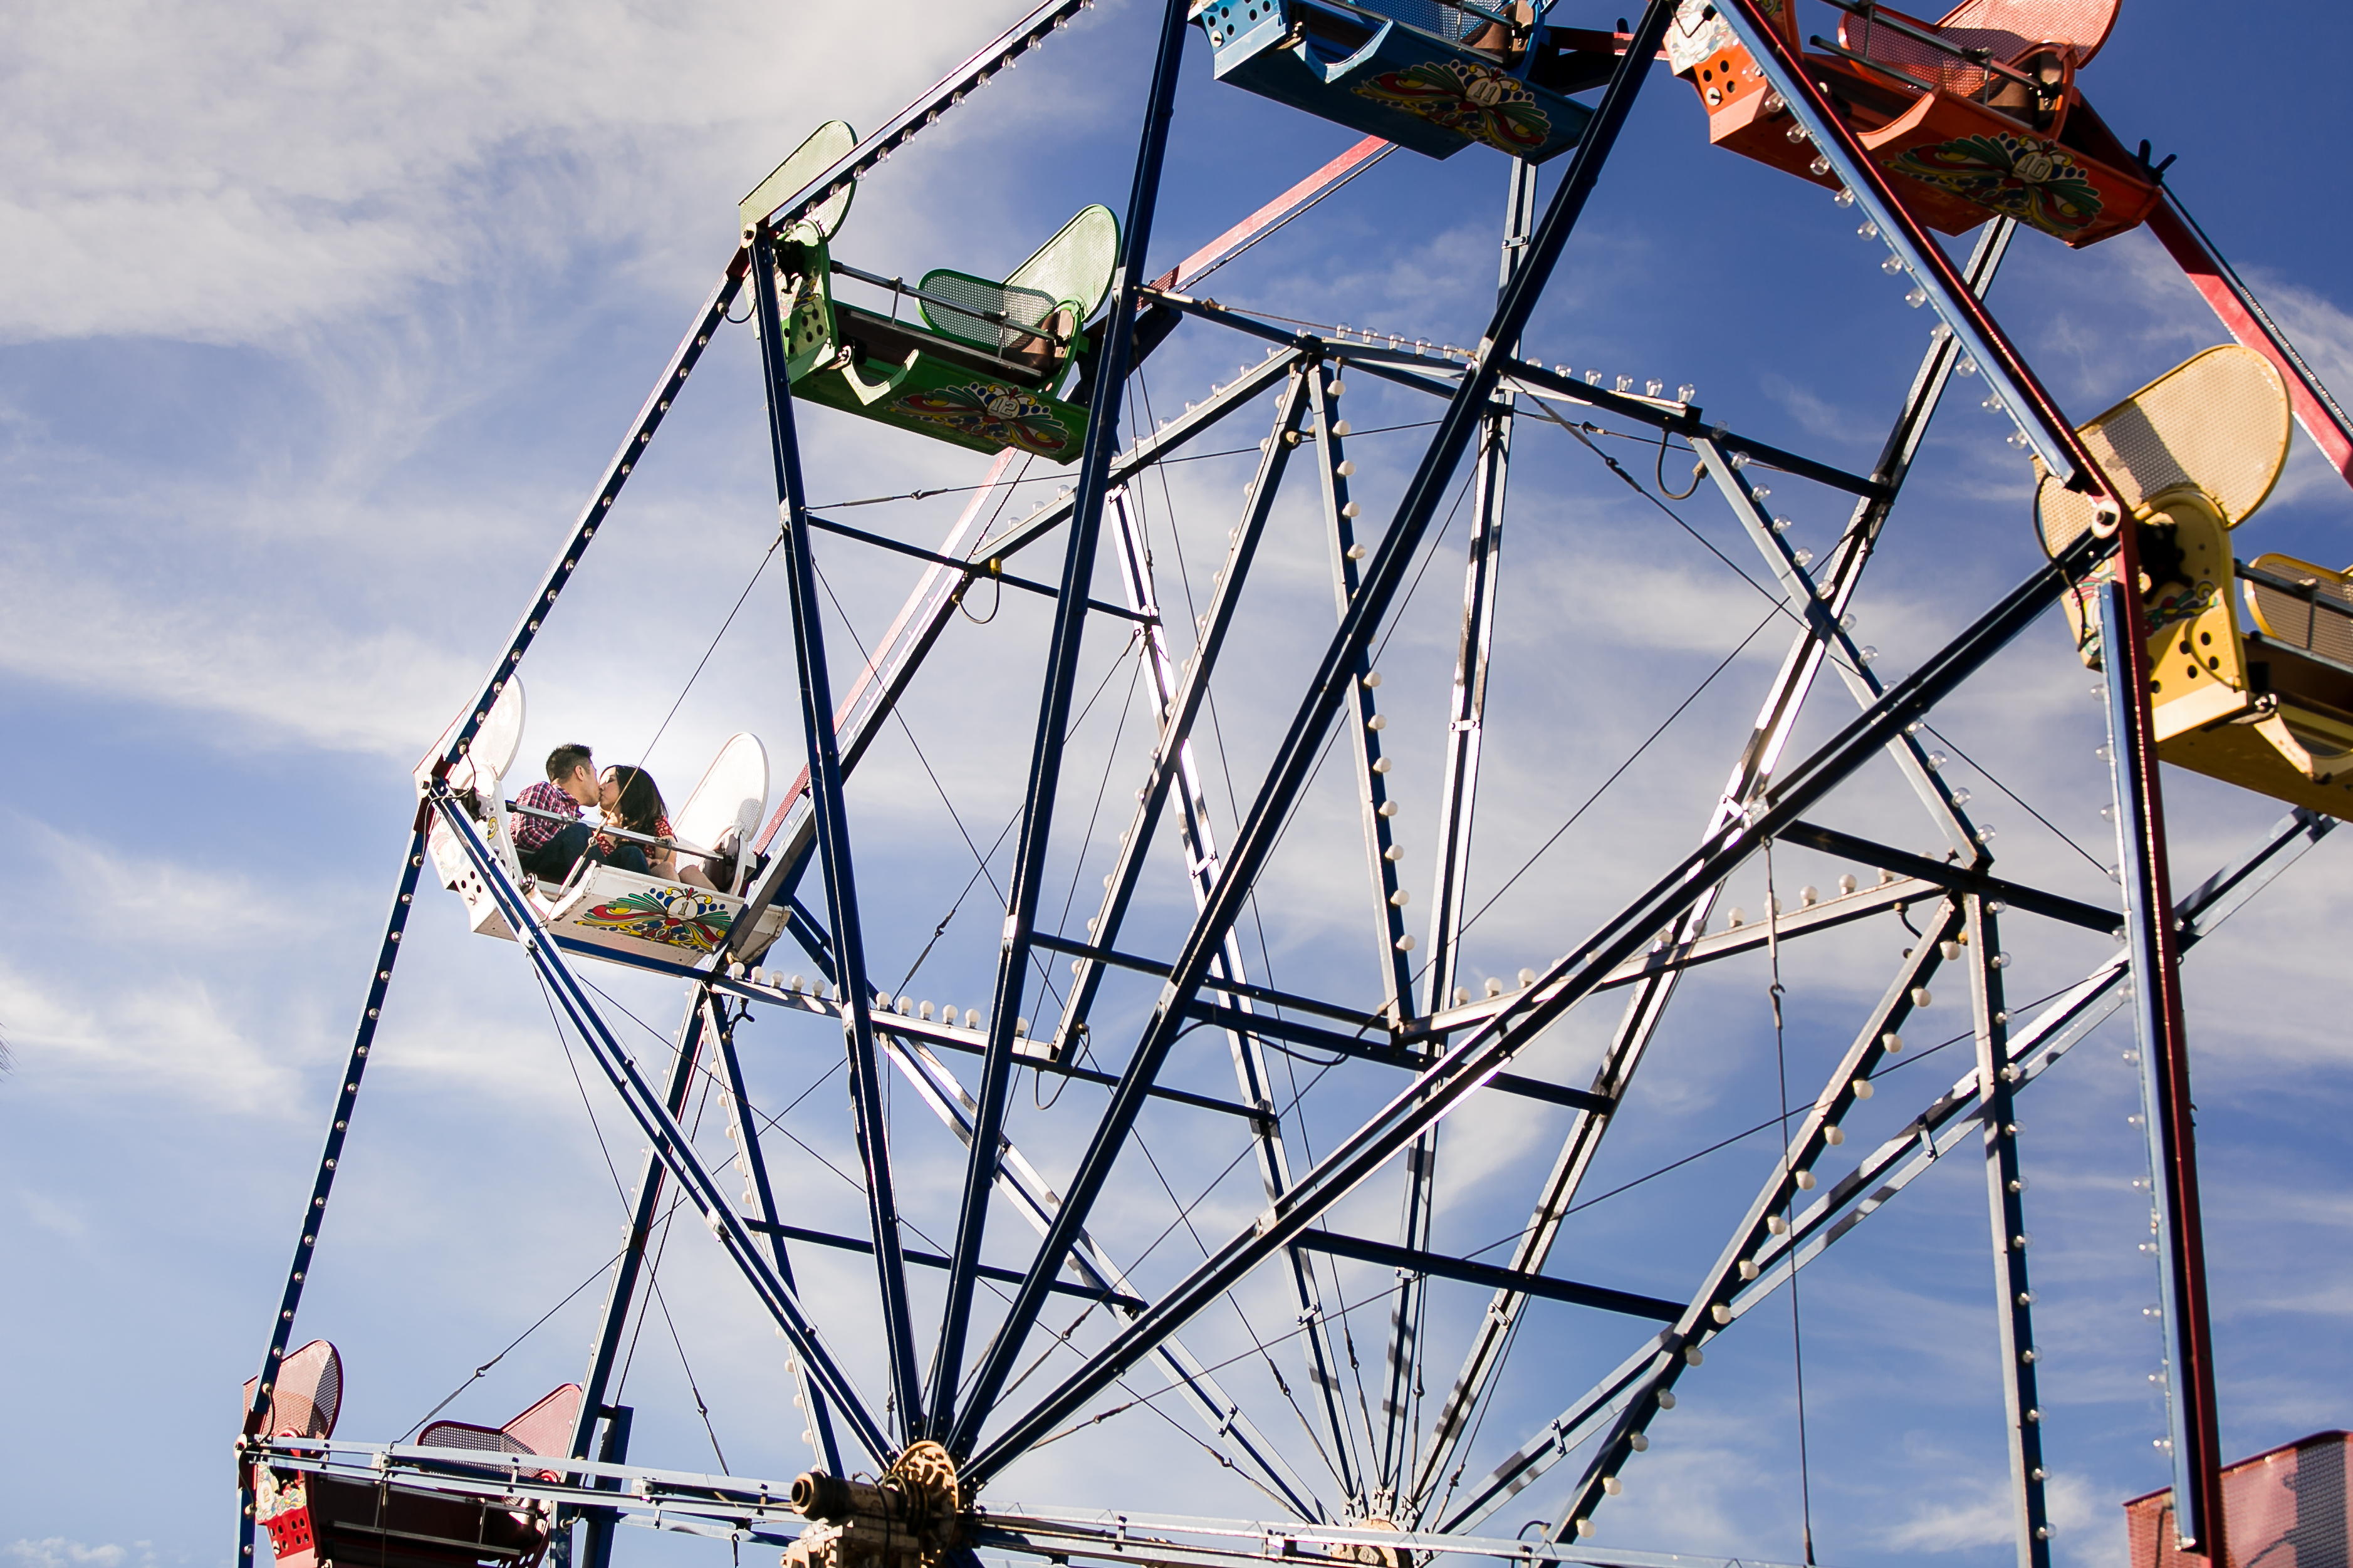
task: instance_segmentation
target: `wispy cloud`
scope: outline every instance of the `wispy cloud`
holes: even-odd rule
[[[2017,1508],[2008,1479],[1963,1482],[1958,1489],[1964,1495],[1957,1500],[1932,1502],[1920,1507],[1883,1533],[1883,1543],[1895,1551],[1943,1552],[2010,1544],[2017,1538]],[[2045,1483],[2046,1504],[2054,1537],[2086,1532],[2111,1515],[2113,1504],[2099,1497],[2093,1484],[2084,1476],[2063,1472],[2052,1474]],[[2070,1554],[2078,1562],[2100,1560],[2097,1555],[2088,1559],[2079,1551]]]
[[[148,1564],[155,1560],[147,1542],[136,1542],[128,1546],[113,1543],[88,1544],[58,1535],[37,1540],[19,1538],[0,1550],[9,1563],[26,1568],[122,1568],[125,1563]]]

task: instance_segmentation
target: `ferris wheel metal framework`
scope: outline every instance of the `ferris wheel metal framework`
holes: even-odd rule
[[[803,1519],[789,1488],[628,1463],[627,1411],[606,1404],[666,1182],[700,1214],[789,1343],[813,1448],[839,1476],[861,1458],[885,1472],[913,1443],[943,1446],[964,1489],[963,1546],[1070,1557],[1225,1565],[1271,1559],[1393,1563],[1441,1551],[1526,1560],[1651,1563],[1577,1545],[1702,1347],[1971,1136],[1980,1141],[2000,1310],[2014,1521],[2021,1568],[2049,1568],[2047,1514],[2014,1100],[2095,1025],[2130,1008],[2140,1046],[2179,1533],[2185,1546],[2221,1554],[2213,1389],[2178,968],[2180,956],[2334,826],[2300,808],[2204,883],[2178,897],[2169,885],[2137,597],[2111,583],[2100,598],[2121,905],[2100,908],[1997,876],[1978,830],[1917,739],[1917,725],[2099,560],[2135,578],[2117,491],[1983,304],[2013,229],[1990,224],[1957,267],[1897,199],[1751,0],[1721,12],[1941,322],[1871,474],[1857,475],[1731,432],[1690,402],[1603,389],[1518,354],[1518,341],[1619,136],[1676,6],[1650,0],[1564,176],[1539,215],[1534,167],[1516,164],[1491,323],[1476,347],[1433,363],[1425,345],[1315,334],[1195,297],[1198,279],[1388,149],[1369,141],[1152,283],[1143,281],[1186,25],[1185,0],[1167,0],[1074,491],[987,538],[989,505],[1010,492],[1001,457],[939,551],[923,551],[811,513],[803,494],[776,283],[777,237],[1092,2],[1042,5],[746,232],[427,783],[241,1442],[240,1562],[254,1553],[255,1467],[362,1476],[452,1497],[514,1500],[586,1521],[587,1559],[604,1568],[615,1523],[649,1518],[700,1533],[789,1543]],[[767,860],[733,932],[739,941],[769,907],[832,994],[772,977],[754,951],[724,950],[699,965],[596,952],[696,987],[665,1074],[649,1074],[607,1023],[574,958],[586,950],[543,931],[448,782],[598,532],[637,462],[747,280],[765,368],[808,769],[767,826]],[[440,1449],[279,1437],[262,1429],[437,818],[461,847],[649,1144],[566,1455],[488,1468]],[[1460,1001],[1455,986],[1512,429],[1560,403],[1683,438],[1757,549],[1799,628],[1694,851],[1540,975],[1508,994]],[[1558,1230],[1684,971],[1904,906],[1924,912],[1923,933],[1859,1026],[1715,1264],[1687,1298],[1672,1301],[1543,1272]],[[1055,600],[995,991],[984,1026],[888,1011],[868,977],[844,787],[964,591],[983,575]],[[1978,373],[2051,472],[2094,500],[2105,523],[1997,602],[1909,677],[1886,685],[1841,624],[1940,399],[1957,368]],[[1190,737],[1272,507],[1294,458],[1311,461],[1335,580],[1338,623],[1263,780],[1223,847],[1208,819]],[[1296,1514],[1281,1525],[1043,1510],[1013,1517],[968,1507],[990,1479],[1148,1359],[1195,1408],[1207,1442]],[[1444,768],[1430,947],[1417,972],[1391,838],[1370,650],[1466,455],[1474,510]],[[1358,784],[1375,921],[1388,957],[1377,1002],[1303,996],[1248,978],[1235,923],[1318,756],[1336,729]],[[1042,928],[1037,916],[1079,658],[1091,615],[1134,626],[1159,731],[1106,892],[1083,940]],[[1088,1227],[1094,1205],[1147,1102],[1248,1123],[1268,1207],[1178,1284],[1148,1300]],[[849,1067],[870,1233],[865,1238],[788,1226],[780,1218],[726,1004],[754,1001],[839,1020]],[[1167,639],[1142,532],[1123,487],[1271,394],[1277,414],[1189,657]],[[1178,1332],[1262,1265],[1282,1261],[1343,1497],[1321,1498],[1183,1344]],[[1436,1250],[1430,1173],[1438,1121],[1472,1094],[1518,1095],[1574,1112],[1505,1267]],[[1551,1299],[1649,1321],[1630,1354],[1460,1496],[1441,1484],[1493,1389],[1523,1310]],[[1799,1210],[1814,1167],[1933,977],[1957,964],[1971,993],[1975,1067]],[[887,637],[838,702],[819,612],[811,537],[821,531],[902,552],[928,564]],[[1262,1039],[1335,1052],[1406,1076],[1401,1090],[1304,1172],[1290,1169]],[[1443,414],[1385,531],[1359,543],[1341,369],[1440,399]],[[910,1253],[901,1240],[881,1079],[894,1071],[969,1151],[954,1252]],[[1267,355],[1127,450],[1115,449],[1139,332],[1214,322],[1265,343]],[[1360,1444],[1345,1413],[1312,1258],[1319,1253],[1394,1266],[1383,1431]],[[871,1254],[892,1397],[878,1415],[833,1353],[797,1289],[787,1243]],[[1073,1175],[1058,1194],[1004,1133],[1017,1066],[1102,1083],[1112,1091]],[[1725,879],[1775,840],[1878,867],[1881,884],[1710,931]],[[1999,926],[2009,912],[2112,933],[2123,946],[2079,983],[2013,1026],[2003,991]],[[1419,1455],[1409,1453],[1404,1390],[1419,1380],[1421,1293],[1432,1279],[1492,1288],[1495,1294]],[[1806,819],[1859,766],[1894,759],[1950,851],[1911,855]],[[1121,1329],[1049,1393],[1017,1410],[999,1399],[1041,1310],[1054,1294],[1109,1304]],[[1180,951],[1147,959],[1118,946],[1148,848],[1173,803],[1196,918]],[[1589,1088],[1578,1090],[1508,1070],[1517,1053],[1571,1008],[1605,989],[1629,994]],[[1855,498],[1846,530],[1818,571],[1778,531],[1746,469],[1781,469]],[[1139,971],[1164,980],[1158,1002],[1115,1076],[1078,1064],[1073,1045],[1106,973]],[[748,1184],[739,1209],[680,1126],[698,1071],[719,1083]],[[1584,1468],[1541,1543],[1475,1532],[1505,1500],[1589,1445]],[[1225,1033],[1238,1070],[1232,1100],[1157,1080],[1176,1037],[1188,1027]],[[1403,1219],[1394,1243],[1318,1224],[1340,1199],[1403,1159]],[[1781,766],[1799,713],[1826,668],[1859,707],[1816,752]],[[1021,1016],[1034,952],[1075,961],[1060,1018],[1031,1037]],[[980,1262],[995,1198],[1040,1233],[1020,1271]],[[909,1265],[944,1275],[941,1331],[927,1373],[916,1348]],[[975,1290],[985,1277],[1016,1288],[1002,1327],[969,1356]],[[1004,563],[1060,531],[1065,538],[1051,584],[1008,576]],[[1108,542],[1124,605],[1090,597]],[[942,1051],[980,1058],[968,1089]],[[813,864],[822,915],[797,896]]]

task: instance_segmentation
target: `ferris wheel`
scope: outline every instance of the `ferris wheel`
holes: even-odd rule
[[[778,1550],[799,1568],[930,1568],[950,1560],[1400,1565],[1444,1553],[1526,1562],[1665,1563],[1601,1542],[1659,1426],[1708,1376],[1710,1347],[1767,1305],[1795,1308],[1836,1244],[1903,1225],[1906,1194],[1943,1161],[1980,1167],[2001,1368],[2008,1516],[2024,1568],[2048,1568],[2052,1522],[2020,1100],[2111,1017],[2129,1019],[2150,1231],[2141,1247],[2168,1375],[2169,1549],[2221,1558],[2226,1522],[2180,976],[2183,956],[2331,830],[2353,800],[2353,576],[2274,552],[2246,561],[2233,532],[2263,507],[2298,424],[2353,480],[2353,425],[2163,182],[2085,102],[2080,84],[2116,21],[2116,0],[1971,0],[1936,22],[1833,0],[1835,39],[1807,35],[1791,0],[1656,0],[1612,28],[1451,0],[1167,0],[1122,206],[1091,199],[1002,279],[943,266],[910,281],[861,248],[855,218],[881,163],[1036,51],[1092,0],[1047,0],[875,132],[827,120],[742,201],[742,237],[473,699],[416,770],[418,807],[239,1446],[240,1562],[607,1565],[625,1525]],[[507,944],[644,1142],[586,1366],[502,1424],[337,1436],[343,1352],[296,1325],[413,910]],[[1700,685],[1738,682],[1735,655],[1787,650],[1739,696],[1688,843],[1606,900],[1549,910],[1542,951],[1514,966],[1476,948],[1472,826],[1524,762],[1491,709],[1491,676],[1573,683],[1558,608],[1504,590],[1506,504],[1516,442],[1569,440],[1648,507],[1716,507],[1748,555],[1719,560],[1757,591],[1749,636]],[[1934,324],[1868,471],[1746,434],[1688,385],[1541,361],[1523,345],[1644,89],[1697,95],[1712,143],[1820,187]],[[595,545],[627,525],[634,468],[731,330],[756,337],[806,766],[773,778],[765,745],[730,736],[675,811],[634,794],[643,770],[537,768],[524,698],[525,658]],[[1210,275],[1390,157],[1459,157],[1495,169],[1507,199],[1482,331],[1468,346],[1219,302]],[[1671,1294],[1559,1245],[1683,996],[1741,965],[1766,981],[1777,1086],[1676,1222],[1702,1266]],[[1936,415],[1960,395],[2004,420],[2038,484],[2030,517],[2045,562],[1899,678],[1856,637],[1853,608]],[[2053,676],[2097,680],[2113,839],[2097,900],[2011,869],[1949,773],[1941,711],[2024,636],[2064,625]],[[806,1468],[766,1478],[635,1447],[620,1388],[669,1226],[700,1222],[741,1282],[740,1311],[775,1328]],[[2232,339],[2084,421],[2068,417],[1985,302],[2022,227],[2075,248],[2147,225]],[[929,689],[1029,737],[1018,810],[943,878],[938,928],[882,932],[850,784],[897,754],[880,743]],[[1218,84],[1365,137],[1171,268],[1148,274],[1187,37],[1209,46]],[[887,426],[892,439],[960,447],[979,470],[952,526],[928,542],[808,500],[801,445],[828,420]],[[2159,761],[2276,801],[2285,814],[2219,867],[2168,864]],[[1784,1005],[1810,951],[1875,965],[1834,1041],[1799,1050]],[[1097,1493],[1031,1503],[1039,1457],[1153,1426],[1154,1454]],[[1181,411],[1146,404],[1145,366],[1179,335],[1230,334],[1244,362]],[[946,999],[914,983],[950,921],[992,931],[987,995]],[[1044,649],[1008,684],[968,679],[967,632],[1002,612],[1035,614]],[[2107,956],[2034,995],[2012,993],[2010,947],[2092,932]],[[688,1005],[659,1049],[601,978],[625,972],[685,984]],[[841,606],[818,552],[866,552],[904,566],[903,595]],[[1448,1224],[1451,1182],[1510,1188],[1511,1229],[1474,1247]],[[1443,639],[1397,636],[1441,544],[1461,552]],[[1773,486],[1801,486],[1846,520],[1819,557],[1797,542]],[[1855,781],[1901,779],[1926,852],[1853,809]],[[1293,933],[1261,893],[1303,856],[1331,893]],[[1299,560],[1329,575],[1328,619],[1300,626],[1280,583]],[[1176,464],[1239,458],[1240,500],[1212,513]],[[1408,832],[1397,764],[1437,778],[1435,816]],[[1443,720],[1406,750],[1405,685],[1443,693]],[[1219,700],[1276,715],[1248,741],[1223,729]],[[1484,1157],[1460,1127],[1513,1130],[1509,1160]],[[1221,1488],[1255,1510],[1207,1517],[1186,1500]],[[1294,677],[1263,654],[1271,636],[1303,639]],[[1517,881],[1554,841],[1502,850]]]

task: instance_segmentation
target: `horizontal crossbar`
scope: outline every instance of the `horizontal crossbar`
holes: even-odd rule
[[[1294,1241],[1298,1248],[1390,1266],[1419,1274],[1446,1279],[1667,1322],[1674,1322],[1684,1311],[1684,1303],[1449,1257],[1445,1255],[1310,1228]]]
[[[775,1224],[746,1218],[746,1227],[755,1232],[777,1236],[785,1239],[869,1255],[874,1251],[873,1242],[867,1239],[778,1223]],[[1057,1279],[1048,1286],[1051,1290],[1138,1310],[1148,1303],[1136,1297]],[[905,1248],[902,1254],[908,1264],[944,1269],[952,1260],[943,1256]],[[1024,1277],[1020,1271],[980,1264],[975,1269],[979,1278],[1018,1285]]]

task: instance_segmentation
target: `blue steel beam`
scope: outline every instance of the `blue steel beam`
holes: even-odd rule
[[[797,1289],[789,1261],[785,1227],[779,1225],[773,1187],[765,1160],[758,1121],[750,1102],[730,1023],[723,1016],[723,1000],[705,989],[698,1011],[715,1041],[717,1059],[723,1070],[729,1118],[747,1184],[746,1197],[755,1205],[761,1224],[756,1227],[769,1236],[776,1273],[787,1288]],[[806,1369],[796,1361],[792,1372],[807,1424],[805,1435],[816,1458],[832,1474],[844,1473],[839,1446],[823,1393],[809,1381]],[[674,1104],[673,1116],[683,1108]]]
[[[1734,1320],[1769,1297],[1794,1261],[1807,1263],[1866,1219],[1961,1142],[1975,1119],[1982,1080],[1974,1068],[1852,1171],[1831,1184],[1819,1202],[1795,1217],[1789,1231],[1755,1252],[1761,1276],[1742,1288],[1726,1304]],[[1438,1528],[1451,1534],[1474,1526],[1540,1477],[1620,1410],[1630,1388],[1653,1363],[1657,1347],[1648,1344],[1516,1449],[1445,1515]],[[2299,809],[2274,824],[2256,845],[2185,896],[2175,910],[2188,946],[2208,935],[2336,826],[2332,819]],[[2009,1042],[2020,1085],[2033,1081],[2122,1005],[2116,992],[2128,968],[2128,955],[2120,952],[2052,1002]]]
[[[275,1318],[240,1429],[246,1438],[260,1435],[270,1406],[278,1370],[285,1355],[352,1117],[425,858],[426,835],[422,815],[412,832],[332,1114]],[[253,1562],[255,1488],[250,1465],[239,1464],[238,1568],[246,1568]]]
[[[1765,15],[1759,0],[1722,0],[1716,10],[1746,48],[1793,120],[1793,132],[1802,132],[1848,191],[1891,251],[1890,269],[1909,277],[1983,373],[2035,454],[2071,488],[2091,495],[2112,528],[2119,513],[2115,489],[2056,403],[1966,283],[1951,258],[1895,196],[1888,175],[1870,158],[1855,132],[1836,112],[1794,51]]]
[[[818,862],[828,903],[855,1117],[899,1429],[907,1441],[923,1433],[923,1392],[917,1364],[866,968],[821,612],[799,462],[785,338],[778,301],[774,233],[763,225],[753,236],[754,279],[778,502],[783,515],[798,684]]]
[[[1955,365],[1957,353],[1948,333],[1932,340],[1872,473],[1878,493],[1862,495],[1824,566],[1820,594],[1834,622],[1851,601]],[[1831,647],[1820,634],[1820,622],[1809,620],[1785,657],[1713,813],[1706,831],[1713,832],[1746,804],[1771,775]],[[1430,1502],[1471,1426],[1471,1416],[1498,1374],[1519,1315],[1518,1299],[1500,1292],[1479,1327],[1422,1458],[1412,1492],[1417,1516]],[[1540,1272],[1609,1125],[1605,1115],[1578,1118],[1565,1138],[1514,1251],[1513,1268]],[[1678,972],[1665,969],[1640,979],[1591,1081],[1595,1089],[1621,1094],[1639,1068],[1677,985]],[[1978,295],[1988,289],[2007,248],[2014,224],[2003,218],[1990,225],[1973,252],[1964,280]],[[1696,902],[1667,937],[1668,952],[1680,951],[1703,935],[1718,889]],[[1729,436],[1716,438],[1719,449],[1739,449]]]
[[[663,1184],[664,1165],[654,1150],[644,1152],[623,1248],[609,1285],[567,1452],[574,1458],[587,1458],[628,1316]],[[682,1115],[701,1056],[705,1021],[702,991],[695,990],[681,1026],[661,1101],[673,1120]]]
[[[2050,1568],[2050,1537],[2031,1307],[2023,1198],[2025,1184],[2019,1162],[2014,1096],[2022,1075],[2010,1043],[1997,912],[1993,901],[1975,895],[1966,899],[1968,957],[1982,1117],[1982,1141],[1989,1198],[2000,1343],[2006,1370],[2004,1391],[2020,1568]]]
[[[1556,963],[1507,1009],[1472,1031],[1303,1177],[1288,1200],[1214,1251],[1161,1300],[973,1458],[962,1471],[978,1486],[1039,1441],[1153,1346],[1237,1284],[1470,1095],[1630,958],[1773,837],[1855,773],[1894,736],[1977,672],[2043,613],[2094,559],[2097,546],[2088,534],[2057,559],[2031,575],[1790,773],[1749,815],[1725,826]],[[1657,7],[1643,26],[1664,21]]]
[[[1622,127],[1673,12],[1672,0],[1652,0],[1531,244],[1526,262],[1504,296],[1377,551],[1358,596],[1331,642],[1235,844],[1214,897],[1199,915],[1077,1171],[1056,1221],[978,1372],[948,1447],[953,1453],[970,1454],[1046,1298],[1044,1284],[1100,1194],[1165,1058],[1185,1024],[1185,1005],[1196,994],[1264,866],[1356,675],[1356,667],[1402,587],[1415,552],[1482,420],[1498,383],[1504,346],[1518,340]]]
[[[1136,289],[1144,277],[1187,30],[1185,0],[1165,0],[1151,89],[1148,94],[1109,313],[1103,321],[1082,452],[1008,897],[976,1118],[939,1342],[933,1363],[929,1425],[910,1429],[939,1437],[953,1429],[976,1278],[1012,1073],[1014,1037],[1029,978],[1030,936],[1041,886],[1103,515],[1134,342]]]
[[[793,1289],[781,1280],[765,1258],[754,1237],[695,1155],[690,1137],[645,1079],[634,1060],[612,1033],[557,944],[541,930],[535,910],[511,880],[470,819],[444,785],[432,785],[427,804],[448,826],[540,975],[662,1163],[827,1394],[878,1468],[886,1468],[898,1451],[825,1344]]]

